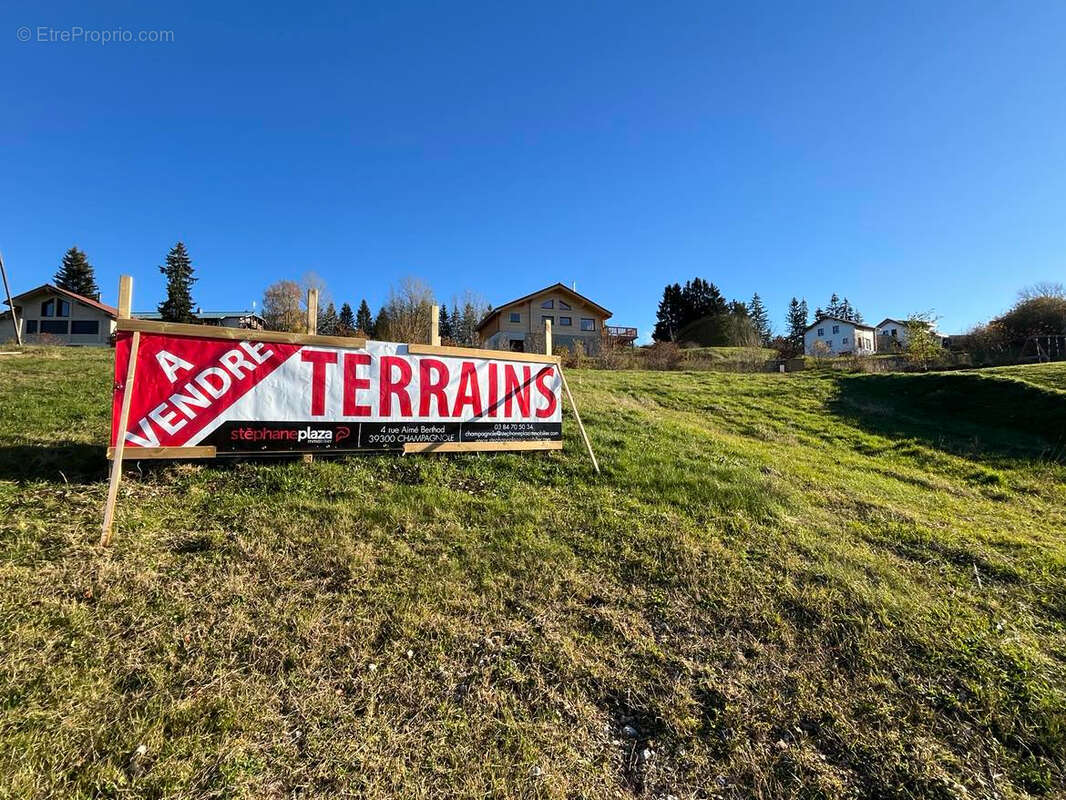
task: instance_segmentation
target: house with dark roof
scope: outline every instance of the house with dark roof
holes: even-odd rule
[[[116,325],[117,309],[101,302],[49,284],[45,284],[11,298],[23,342],[89,346],[104,346],[109,344]],[[15,338],[10,319],[12,313],[10,309],[0,314],[0,339]]]
[[[877,352],[898,352],[906,346],[910,335],[909,325],[908,321],[891,318],[887,318],[876,326],[877,336]],[[946,338],[936,331],[935,326],[932,322],[922,322],[943,344]]]
[[[811,325],[806,328],[804,336],[804,353],[813,356],[826,356],[847,354],[862,355],[872,355],[875,351],[875,327],[835,317],[825,316],[819,318]]]
[[[260,330],[265,328],[265,321],[260,315],[253,311],[204,311],[197,307],[195,312],[196,322],[203,325],[210,326]],[[157,311],[133,312],[133,318],[148,320],[162,320],[162,315]]]
[[[534,352],[543,348],[545,321],[551,321],[553,345],[572,348],[579,342],[587,353],[597,353],[605,343],[631,344],[637,339],[637,328],[605,325],[612,312],[560,282],[501,305],[489,312],[479,324],[477,330],[483,346],[489,349]]]

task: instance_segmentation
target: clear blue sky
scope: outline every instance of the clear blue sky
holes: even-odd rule
[[[207,3],[7,3],[1,12],[0,243],[19,291],[50,279],[65,248],[77,243],[95,264],[105,300],[114,301],[120,272],[136,276],[135,307],[153,307],[163,292],[157,266],[177,239],[185,240],[200,274],[194,298],[204,308],[248,307],[271,281],[314,270],[324,277],[337,301],[382,303],[390,284],[407,274],[424,278],[444,300],[470,287],[497,304],[560,279],[615,311],[614,322],[650,331],[663,284],[699,275],[716,282],[729,298],[762,294],[779,329],[792,294],[822,305],[833,290],[847,296],[870,321],[933,308],[945,332],[957,332],[1002,310],[1027,282],[1066,279],[1066,2],[631,3],[228,3]],[[173,31],[173,43],[39,42],[37,27]],[[19,26],[31,28],[31,42],[18,41]]]

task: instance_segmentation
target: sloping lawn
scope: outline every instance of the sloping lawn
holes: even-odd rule
[[[1043,364],[1019,365],[987,369],[983,371],[989,375],[1013,377],[1043,387],[1066,391],[1066,362],[1053,362]]]
[[[110,351],[42,350],[0,360],[0,796],[84,798],[807,797],[1054,797],[1066,792],[1066,477],[1062,395],[1019,382],[976,375],[863,376],[577,371],[568,374],[605,472],[596,477],[568,418],[566,451],[551,454],[442,457],[357,456],[333,460],[131,465],[122,489],[115,542],[106,552],[96,547],[105,487]],[[1040,408],[1041,426],[1024,409]]]

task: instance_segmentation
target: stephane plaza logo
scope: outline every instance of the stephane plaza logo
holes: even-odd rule
[[[203,458],[364,451],[412,453],[562,449],[562,391],[564,387],[596,471],[597,464],[556,356],[551,355],[551,328],[545,330],[546,354],[504,352],[440,346],[435,308],[428,345],[382,342],[314,334],[318,295],[312,289],[308,299],[308,334],[209,327],[130,319],[132,280],[124,275],[120,284],[110,456],[113,462],[101,543],[109,543],[123,458]]]

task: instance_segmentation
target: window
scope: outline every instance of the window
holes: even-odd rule
[[[848,339],[847,337],[843,337],[841,341],[843,342],[841,343],[845,345],[848,343]]]
[[[45,334],[66,335],[68,332],[68,322],[65,320],[40,320],[40,333]]]
[[[591,318],[582,318],[580,323],[582,331],[595,331],[595,320]]]
[[[841,326],[837,325],[832,325],[832,330],[833,334],[839,334],[840,332],[839,327]]]
[[[25,322],[27,334],[36,334],[38,329],[38,324],[37,320],[26,320]]]
[[[41,317],[70,317],[70,303],[62,299],[53,299],[41,303]]]
[[[542,315],[542,324],[546,322],[552,322],[554,325],[554,317],[551,315]]]
[[[821,337],[824,336],[824,328],[818,328],[817,331],[817,336]]]
[[[896,337],[897,335],[897,330],[896,328],[892,328],[891,331],[891,336]]]
[[[568,327],[572,325],[572,318],[569,316],[560,316],[559,321],[559,327]]]
[[[551,299],[544,301],[541,305],[541,309],[552,309],[554,306],[554,301]]]
[[[70,333],[73,335],[99,335],[99,320],[72,320],[70,327]]]
[[[510,312],[509,318],[511,323],[520,323],[520,312]]]
[[[559,309],[564,310],[571,310],[571,306],[565,302],[561,300],[560,300],[558,305]]]

